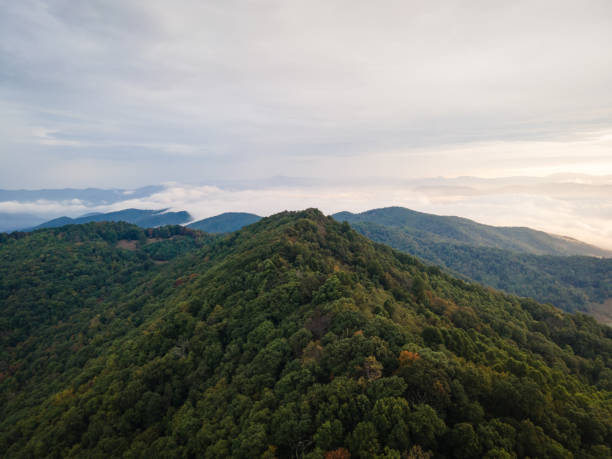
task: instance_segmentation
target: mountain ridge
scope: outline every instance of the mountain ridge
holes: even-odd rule
[[[380,208],[376,213],[361,215],[360,219],[353,219],[351,226],[357,231],[375,241],[384,243],[418,257],[428,263],[443,267],[456,276],[511,293],[549,303],[568,311],[584,311],[597,317],[603,322],[612,324],[612,310],[609,303],[612,298],[612,258],[533,254],[492,247],[472,245],[449,238],[438,238],[430,232],[417,231],[408,224],[402,226],[394,215],[390,218],[394,225],[386,225],[388,220],[376,218],[386,211]],[[351,214],[339,214],[340,220],[347,215],[350,219]]]
[[[501,227],[482,224],[463,217],[434,215],[400,207],[387,207],[367,211],[356,214],[344,211],[331,215],[336,219],[350,223],[363,222],[372,222],[392,227],[406,228],[422,237],[426,234],[433,240],[496,248],[540,255],[580,255],[589,256],[612,257],[612,251],[607,250],[587,244],[583,242],[525,227]]]
[[[105,213],[90,213],[76,218],[72,218],[64,216],[56,218],[40,224],[30,229],[31,230],[59,227],[71,224],[81,224],[93,222],[108,221],[123,221],[128,223],[132,223],[145,228],[158,226],[182,224],[192,220],[191,216],[187,211],[168,212],[168,209],[148,210],[131,208]]]

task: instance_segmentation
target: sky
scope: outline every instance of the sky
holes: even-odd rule
[[[414,189],[413,181],[437,177],[443,180],[469,176],[482,178],[539,177],[542,184],[553,174],[581,174],[598,183],[612,175],[612,2],[607,0],[563,1],[333,1],[259,1],[0,0],[0,189],[30,189],[76,187],[127,188],[164,184],[167,190],[204,190],[222,183],[259,183],[241,203],[261,212],[310,204],[363,210],[372,203],[421,205],[421,210],[474,215],[448,187],[423,200]],[[543,228],[571,229],[570,219],[583,219],[588,229],[574,234],[604,241],[609,237],[610,195],[592,187],[588,217],[560,205],[558,223],[549,222],[558,196],[543,187],[537,193],[489,192],[469,199],[482,221],[496,223],[504,212],[508,220]],[[273,177],[292,177],[312,185],[279,189]],[[263,189],[276,193],[270,199],[277,207],[251,205],[266,198]],[[573,177],[563,193],[571,199]],[[535,201],[534,218],[524,215]]]

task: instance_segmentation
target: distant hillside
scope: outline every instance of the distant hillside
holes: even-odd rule
[[[93,222],[112,221],[121,221],[134,224],[146,228],[167,225],[173,225],[184,224],[192,218],[190,214],[186,211],[172,212],[167,212],[167,209],[155,210],[127,209],[108,213],[90,214],[80,217],[74,219],[69,217],[60,217],[41,224],[32,229],[54,228],[70,224],[80,224]]]
[[[441,266],[465,279],[472,280],[511,293],[549,303],[567,311],[582,311],[591,313],[606,323],[612,323],[612,258],[600,258],[580,256],[537,255],[490,247],[485,247],[456,242],[448,242],[436,236],[435,232],[417,231],[407,225],[403,227],[383,224],[370,221],[358,221],[351,224],[353,228],[374,241],[383,243],[416,256],[429,263]],[[335,217],[341,219],[350,213],[339,213]],[[375,214],[366,212],[358,217]]]
[[[419,212],[399,207],[376,209],[357,214],[342,212],[332,215],[337,220],[351,223],[368,222],[400,229],[405,233],[420,239],[427,239],[427,241],[465,244],[478,247],[489,247],[539,255],[576,255],[606,257],[612,257],[612,252],[568,238],[554,235],[524,227],[499,227],[481,224],[468,219],[452,216],[441,216]]]
[[[261,217],[255,214],[247,213],[228,212],[219,215],[194,222],[188,225],[188,227],[201,230],[210,233],[221,233],[232,232],[240,229],[243,227],[259,221]]]

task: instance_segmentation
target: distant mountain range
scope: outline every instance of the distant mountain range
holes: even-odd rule
[[[370,210],[362,213],[341,212],[331,215],[334,219],[348,222],[358,227],[360,223],[375,224],[386,229],[387,233],[400,232],[404,238],[408,237],[430,243],[460,244],[473,247],[484,247],[537,255],[612,257],[612,252],[566,237],[554,235],[524,227],[499,227],[481,224],[465,218],[433,215],[399,207]],[[100,221],[123,221],[143,227],[152,227],[166,225],[187,224],[193,217],[186,211],[170,212],[166,209],[153,210],[133,209],[105,213],[90,213],[77,218],[61,217],[38,224],[33,229],[56,227],[68,224],[77,224]],[[237,212],[227,212],[219,215],[188,223],[188,227],[210,233],[220,233],[233,232],[258,221],[263,218],[253,213]],[[27,221],[38,217],[19,213],[17,220]]]
[[[105,213],[94,213],[75,218],[63,216],[40,224],[29,229],[54,228],[70,224],[80,224],[105,221],[122,221],[134,224],[144,228],[156,227],[166,225],[183,225],[193,219],[187,211],[169,212],[165,209],[157,210],[126,209],[120,211]],[[189,228],[197,229],[209,233],[226,233],[235,231],[245,226],[259,221],[262,217],[250,213],[229,212],[207,218],[187,224]]]
[[[186,211],[172,212],[168,212],[167,209],[155,210],[129,209],[107,213],[98,213],[85,215],[77,218],[61,217],[51,220],[34,227],[33,230],[45,228],[53,228],[71,224],[81,224],[93,222],[112,221],[121,221],[137,225],[146,228],[168,225],[173,225],[184,224],[192,219],[191,215]]]
[[[0,203],[27,204],[39,204],[48,202],[60,207],[65,203],[78,203],[81,207],[90,208],[112,204],[133,199],[145,198],[163,190],[165,186],[148,186],[135,189],[104,189],[94,188],[78,189],[74,188],[29,190],[10,190],[0,189]],[[0,212],[0,232],[8,232],[31,229],[39,225],[45,225],[51,216],[45,212],[40,213],[30,208],[22,212]]]

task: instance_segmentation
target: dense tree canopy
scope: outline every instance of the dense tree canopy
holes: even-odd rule
[[[375,241],[383,243],[416,256],[432,264],[444,267],[455,275],[521,296],[534,298],[541,302],[550,303],[567,311],[581,311],[595,314],[612,324],[612,313],[604,303],[612,298],[612,258],[601,258],[582,256],[568,256],[540,255],[518,252],[496,248],[475,246],[470,244],[444,241],[434,238],[430,235],[372,222],[356,222],[351,224],[355,230]]]
[[[510,457],[610,457],[612,440],[612,330],[581,314],[571,315],[535,301],[498,293],[450,276],[408,255],[369,240],[315,210],[278,214],[229,235],[216,238],[174,227],[149,232],[125,224],[94,224],[4,236],[0,241],[0,300],[3,344],[0,367],[0,449],[8,457],[235,457],[388,458],[411,457],[499,458]]]

